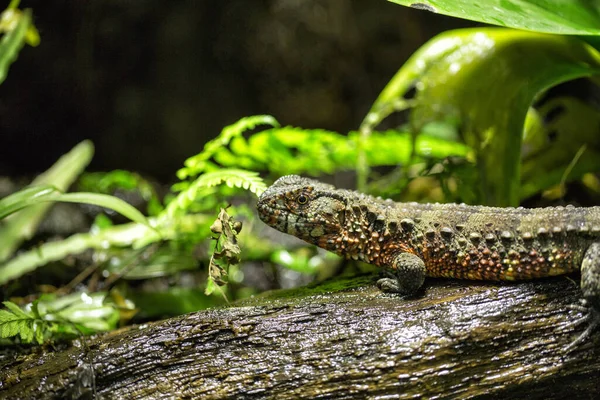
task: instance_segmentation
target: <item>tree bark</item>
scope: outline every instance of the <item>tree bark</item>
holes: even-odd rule
[[[600,392],[600,350],[598,333],[566,355],[563,350],[587,326],[569,326],[582,313],[568,308],[581,297],[578,285],[566,277],[513,284],[501,284],[429,279],[419,296],[409,299],[382,293],[374,286],[372,276],[336,279],[314,287],[272,293],[226,308],[203,311],[150,324],[138,326],[87,339],[87,346],[80,340],[54,350],[46,348],[6,358],[0,363],[0,398],[21,399],[98,398],[106,399],[217,398],[481,398],[511,398],[527,395],[529,399],[596,398]]]

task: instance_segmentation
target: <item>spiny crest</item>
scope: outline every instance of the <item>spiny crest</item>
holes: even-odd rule
[[[271,197],[280,197],[284,198],[295,197],[302,192],[311,193],[314,195],[332,194],[338,191],[334,186],[311,179],[302,177],[297,175],[287,175],[276,180],[259,198],[259,203]]]
[[[287,175],[277,179],[269,189],[274,189],[281,190],[285,188],[292,190],[300,188],[308,188],[306,187],[314,188],[318,190],[325,190],[332,191],[337,189],[334,186],[320,182],[316,180],[311,179],[296,175]]]
[[[302,186],[310,184],[312,180],[296,175],[287,175],[282,177],[281,177],[275,181],[271,187],[273,188],[277,187],[288,186]],[[315,182],[317,181],[312,181]]]

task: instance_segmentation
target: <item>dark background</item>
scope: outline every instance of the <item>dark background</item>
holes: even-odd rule
[[[0,175],[25,176],[42,171],[81,140],[90,138],[97,147],[90,170],[131,169],[169,182],[186,158],[201,151],[203,144],[218,134],[222,127],[250,114],[272,114],[284,125],[329,129],[342,132],[357,128],[376,96],[406,59],[422,44],[441,31],[473,25],[468,22],[398,5],[382,0],[258,0],[118,1],[112,0],[30,1],[22,0],[20,8],[31,8],[42,42],[36,49],[25,45],[0,88]]]

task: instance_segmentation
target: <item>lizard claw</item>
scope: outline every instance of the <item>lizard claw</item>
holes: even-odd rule
[[[376,282],[377,287],[384,293],[403,293],[399,285],[396,277],[389,269],[384,269],[379,272],[379,278]]]
[[[564,353],[568,353],[590,337],[593,331],[600,326],[600,311],[599,311],[588,303],[585,299],[581,299],[579,304],[575,304],[568,307],[571,309],[583,312],[583,316],[571,322],[566,325],[567,328],[574,328],[586,322],[589,323],[588,327],[573,341],[567,346],[563,350]]]
[[[377,286],[382,292],[389,293],[402,293],[398,284],[397,280],[393,278],[382,278],[378,280],[377,281]]]

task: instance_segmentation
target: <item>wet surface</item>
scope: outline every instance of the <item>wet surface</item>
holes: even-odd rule
[[[171,396],[197,398],[247,397],[310,398],[390,397],[395,398],[439,398],[502,397],[510,393],[527,392],[530,398],[556,398],[577,392],[582,396],[600,385],[598,334],[571,353],[565,354],[561,351],[583,328],[566,327],[581,314],[568,308],[580,295],[577,284],[565,277],[518,284],[485,284],[473,282],[429,279],[422,294],[410,299],[381,293],[374,285],[372,275],[325,282],[324,285],[267,294],[232,307],[201,312],[88,340],[93,357],[97,392],[105,398],[167,398]],[[89,388],[90,376],[81,345],[57,352],[25,357],[0,369],[0,397],[19,398],[25,393],[38,398],[60,398],[70,387]],[[19,379],[5,380],[16,371],[20,371]]]

